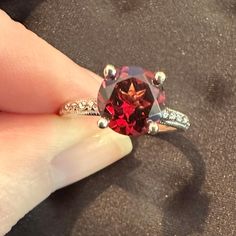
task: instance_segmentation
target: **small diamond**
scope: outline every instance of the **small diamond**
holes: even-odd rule
[[[176,119],[178,122],[182,122],[182,116],[179,114],[177,114]]]
[[[92,108],[94,109],[92,110],[96,110],[97,109],[97,105],[98,104],[94,103]]]
[[[92,109],[93,108],[94,102],[93,101],[89,101],[88,104],[89,108]]]
[[[86,107],[86,103],[87,105],[86,101],[81,101],[80,103],[79,101],[79,105],[78,103],[79,108],[84,110]]]
[[[169,115],[169,113],[165,110],[164,112],[163,110],[162,117],[165,119],[167,119]]]
[[[183,123],[186,124],[190,121],[188,119],[185,115],[182,120]]]
[[[169,119],[174,120],[176,119],[176,115],[173,111],[172,113],[170,113]]]
[[[76,112],[78,107],[78,104],[76,103],[71,103],[69,109],[69,111]]]

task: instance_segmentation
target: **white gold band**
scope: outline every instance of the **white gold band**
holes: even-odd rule
[[[65,116],[70,116],[74,117],[80,115],[87,115],[100,116],[97,105],[97,100],[95,99],[80,99],[74,101],[68,102],[62,106],[61,110],[60,108],[59,114]],[[160,119],[160,124],[167,127],[165,129],[163,128],[163,132],[171,130],[171,131],[174,129],[166,129],[168,127],[172,127],[173,128],[182,130],[186,130],[189,128],[190,124],[188,117],[184,114],[178,111],[168,108],[166,108],[159,113]]]

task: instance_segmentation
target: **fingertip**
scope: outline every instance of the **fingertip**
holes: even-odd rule
[[[129,137],[115,133],[114,131],[108,129],[106,130],[101,130],[97,133],[85,139],[81,142],[65,150],[58,155],[53,158],[51,163],[53,180],[56,189],[66,186],[84,178],[98,171],[115,162],[125,156],[129,154],[132,150],[132,143]]]

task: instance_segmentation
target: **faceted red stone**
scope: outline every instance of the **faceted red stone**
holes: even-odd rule
[[[125,66],[120,69],[117,69],[117,74],[115,79],[104,79],[99,91],[98,98],[98,108],[102,117],[105,117],[110,120],[109,127],[119,133],[132,136],[135,135],[139,135],[147,132],[147,121],[152,120],[158,122],[160,118],[160,113],[165,102],[165,94],[162,86],[154,86],[153,83],[154,74],[139,67],[129,67]]]

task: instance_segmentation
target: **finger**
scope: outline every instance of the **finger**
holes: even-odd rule
[[[25,214],[55,190],[85,177],[101,169],[119,159],[131,151],[131,147],[130,139],[125,136],[115,133],[108,129],[104,130],[99,130],[94,122],[95,118],[92,117],[88,118],[81,117],[77,119],[71,119],[61,118],[54,115],[35,116],[13,115],[2,114],[0,117],[0,143],[1,147],[0,152],[0,187],[1,191],[0,196],[0,235],[4,234]]]
[[[0,110],[10,112],[33,113],[49,113],[56,112],[61,104],[68,100],[80,97],[81,98],[92,97],[96,96],[101,78],[98,76],[89,74],[87,70],[78,66],[67,57],[40,38],[35,34],[28,30],[22,25],[11,20],[7,14],[0,10],[0,30],[1,34],[0,41]]]

